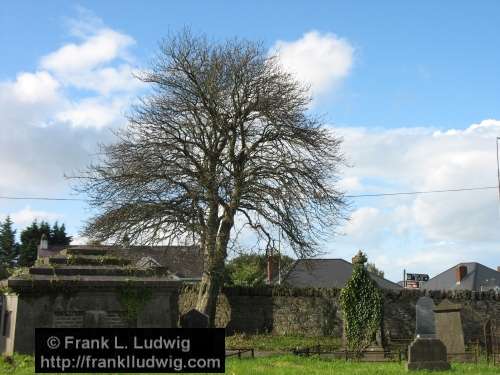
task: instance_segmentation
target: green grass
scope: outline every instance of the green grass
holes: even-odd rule
[[[326,360],[315,357],[300,357],[287,355],[266,358],[246,359],[229,359],[226,363],[226,373],[233,375],[268,375],[288,375],[341,374],[364,375],[384,375],[407,374],[403,363],[362,363]],[[479,375],[500,374],[500,366],[494,367],[484,363],[477,365],[452,363],[452,370],[445,372],[430,372],[422,371],[414,373],[419,375],[430,374],[436,375],[441,374],[457,375],[462,374]],[[32,356],[15,355],[11,361],[0,359],[0,374],[25,375],[34,374],[34,360]]]
[[[302,348],[314,346],[319,344],[323,347],[330,347],[335,350],[341,347],[341,339],[329,336],[317,337],[293,336],[280,336],[268,334],[249,335],[247,334],[234,334],[236,335],[226,337],[226,348],[253,348],[258,351],[285,351],[289,352],[298,347]]]

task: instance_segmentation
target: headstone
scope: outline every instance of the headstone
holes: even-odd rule
[[[450,369],[450,365],[447,359],[447,354],[446,347],[441,340],[434,338],[421,338],[417,337],[411,344],[409,348],[407,368],[409,370],[439,370],[441,371]]]
[[[436,335],[446,346],[448,355],[455,354],[460,360],[460,358],[464,359],[463,353],[465,353],[464,337],[460,311],[461,313],[462,306],[458,304],[454,304],[445,298],[434,310],[435,314]]]
[[[182,328],[208,328],[209,324],[209,316],[195,309],[192,309],[185,314],[181,316],[180,320],[180,324]]]
[[[425,338],[435,338],[436,331],[435,327],[434,312],[435,305],[432,299],[428,297],[420,297],[416,305],[416,337]]]
[[[446,370],[450,369],[450,365],[447,360],[447,352],[446,347],[443,342],[436,337],[436,333],[434,315],[434,303],[432,299],[428,297],[422,297],[417,301],[416,310],[416,339],[410,345],[408,351],[408,357],[407,370]]]

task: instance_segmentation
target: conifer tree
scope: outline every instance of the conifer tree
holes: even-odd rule
[[[19,247],[15,240],[15,235],[16,231],[12,227],[13,223],[9,215],[0,226],[0,263],[5,266],[12,266],[16,263],[19,252]]]

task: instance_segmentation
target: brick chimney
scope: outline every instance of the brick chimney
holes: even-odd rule
[[[456,269],[456,283],[458,284],[462,283],[461,282],[467,274],[467,267],[464,265],[458,265]]]
[[[497,272],[500,272],[500,266],[497,266]]]

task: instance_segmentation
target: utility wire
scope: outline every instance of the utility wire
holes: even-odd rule
[[[375,197],[387,196],[408,195],[428,194],[435,193],[458,192],[465,191],[475,191],[493,189],[498,189],[498,186],[489,186],[485,187],[463,188],[449,189],[439,190],[419,191],[405,192],[383,193],[366,194],[354,195],[345,195],[346,198]]]
[[[486,186],[484,187],[463,188],[447,189],[439,190],[417,191],[404,192],[382,193],[365,194],[351,195],[346,195],[343,197],[350,198],[377,197],[389,196],[408,195],[428,194],[435,193],[461,192],[464,191],[477,191],[493,189],[498,189],[498,186]],[[48,197],[30,197],[8,196],[0,196],[0,199],[9,200],[31,200],[54,201],[87,201],[87,199],[79,198],[70,198]]]

